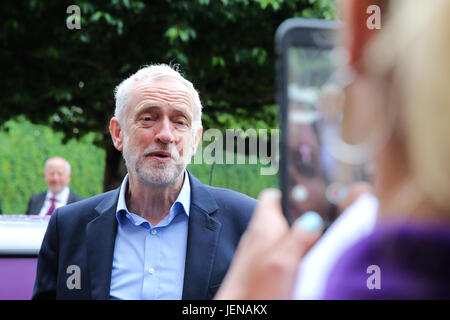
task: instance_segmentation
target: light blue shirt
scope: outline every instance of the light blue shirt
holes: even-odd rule
[[[116,213],[116,217],[118,221],[118,227],[115,242],[111,280],[110,295],[111,299],[143,300],[154,299],[171,299],[176,300],[182,298],[186,252],[191,191],[188,174],[184,172],[184,183],[176,200],[170,209],[169,214],[155,226],[143,218],[128,211],[125,199],[126,191],[128,187],[128,174],[124,179],[121,186]]]

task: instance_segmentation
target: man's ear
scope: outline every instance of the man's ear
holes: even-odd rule
[[[123,134],[122,129],[118,120],[115,116],[110,120],[110,124],[109,128],[110,132],[113,142],[114,145],[117,150],[122,151],[123,149]]]
[[[198,145],[201,139],[202,135],[203,127],[200,127],[197,132],[195,137],[193,138],[195,139],[193,145],[192,155],[196,155],[195,154],[197,151]]]

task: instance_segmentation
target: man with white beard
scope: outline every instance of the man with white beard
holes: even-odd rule
[[[200,99],[191,82],[183,78],[178,71],[167,65],[153,65],[141,69],[117,86],[115,92],[116,103],[115,114],[110,123],[110,131],[114,145],[122,153],[126,163],[128,173],[123,180],[120,188],[56,210],[52,216],[39,255],[36,280],[33,295],[34,299],[209,299],[214,296],[226,273],[240,238],[247,225],[256,202],[253,198],[230,190],[215,188],[203,184],[188,172],[186,167],[197,148],[202,132]]]

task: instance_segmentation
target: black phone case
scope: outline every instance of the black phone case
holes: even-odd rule
[[[339,23],[335,21],[331,21],[314,19],[293,18],[285,21],[278,27],[275,37],[275,49],[277,57],[277,64],[276,68],[277,80],[277,93],[276,100],[279,107],[279,126],[281,130],[280,147],[280,159],[279,182],[280,188],[282,195],[282,210],[290,226],[293,222],[293,218],[289,213],[289,206],[288,185],[289,181],[288,164],[288,146],[287,118],[288,94],[287,96],[288,75],[288,68],[287,53],[289,47],[294,46],[314,47],[324,49],[330,49],[334,47],[334,39],[333,35],[339,27]]]

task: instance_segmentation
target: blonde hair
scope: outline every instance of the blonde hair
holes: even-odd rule
[[[414,182],[424,197],[441,209],[450,209],[450,0],[421,1],[405,0],[399,1],[395,0],[391,9],[392,16],[383,30],[368,50],[366,54],[365,66],[369,73],[381,79],[391,76],[397,95],[402,103],[398,115],[397,123],[400,127],[405,138],[408,160]]]

